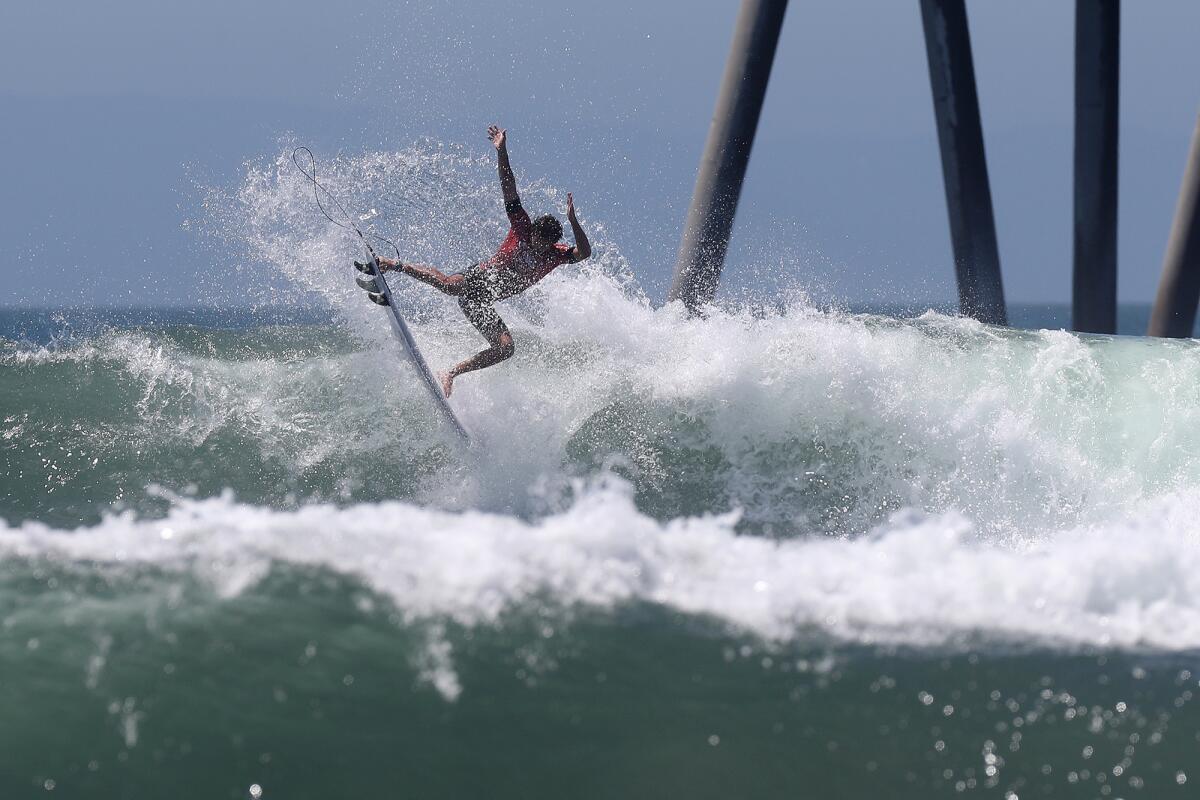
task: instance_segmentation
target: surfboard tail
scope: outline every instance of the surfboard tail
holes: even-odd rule
[[[442,390],[440,383],[433,374],[417,346],[400,311],[391,301],[391,290],[379,267],[376,257],[369,247],[370,262],[365,265],[356,261],[355,266],[363,275],[355,277],[358,285],[367,291],[369,299],[376,304],[389,307],[389,317],[406,361],[414,367],[420,379],[438,406],[443,417],[465,441],[470,442],[470,436],[450,406]]]

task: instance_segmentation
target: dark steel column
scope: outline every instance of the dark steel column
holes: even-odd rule
[[[1006,310],[967,20],[964,0],[920,0],[952,239],[961,313],[988,323],[1007,325]]]
[[[1200,118],[1198,118],[1192,141],[1163,266],[1162,274],[1148,330],[1150,336],[1183,338],[1192,337],[1200,294]]]
[[[1072,325],[1073,330],[1098,333],[1116,333],[1117,320],[1118,121],[1119,95],[1120,0],[1076,0],[1075,74],[1074,207]]]
[[[783,21],[788,0],[743,0],[737,20],[730,51],[688,213],[668,301],[681,299],[691,312],[712,301],[715,296]]]

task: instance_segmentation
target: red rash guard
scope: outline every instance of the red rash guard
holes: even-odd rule
[[[559,266],[574,261],[574,248],[562,243],[555,244],[553,253],[539,254],[531,248],[532,223],[529,216],[518,201],[506,204],[506,211],[510,221],[511,228],[497,252],[489,259],[479,264],[479,269],[491,273],[504,287],[503,296],[512,296],[534,285]]]

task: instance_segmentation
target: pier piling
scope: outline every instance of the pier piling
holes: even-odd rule
[[[1200,117],[1198,117],[1192,141],[1164,261],[1161,277],[1148,329],[1148,336],[1184,338],[1192,337],[1200,294]]]
[[[743,0],[739,13],[713,117],[703,153],[679,251],[668,301],[681,299],[690,312],[713,301],[716,292],[784,17],[788,0]]]
[[[1075,331],[1115,334],[1117,323],[1117,247],[1120,0],[1076,0],[1075,74],[1074,187],[1072,326]]]
[[[951,233],[961,313],[988,323],[1004,325],[1007,321],[997,242],[966,12],[964,0],[920,0]]]

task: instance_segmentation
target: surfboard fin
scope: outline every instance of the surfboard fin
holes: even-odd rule
[[[388,306],[389,304],[388,300],[382,293],[372,292],[368,292],[369,299],[376,304],[382,306]]]
[[[369,277],[364,275],[356,276],[356,282],[358,286],[371,293],[380,293],[380,288],[373,277]]]

